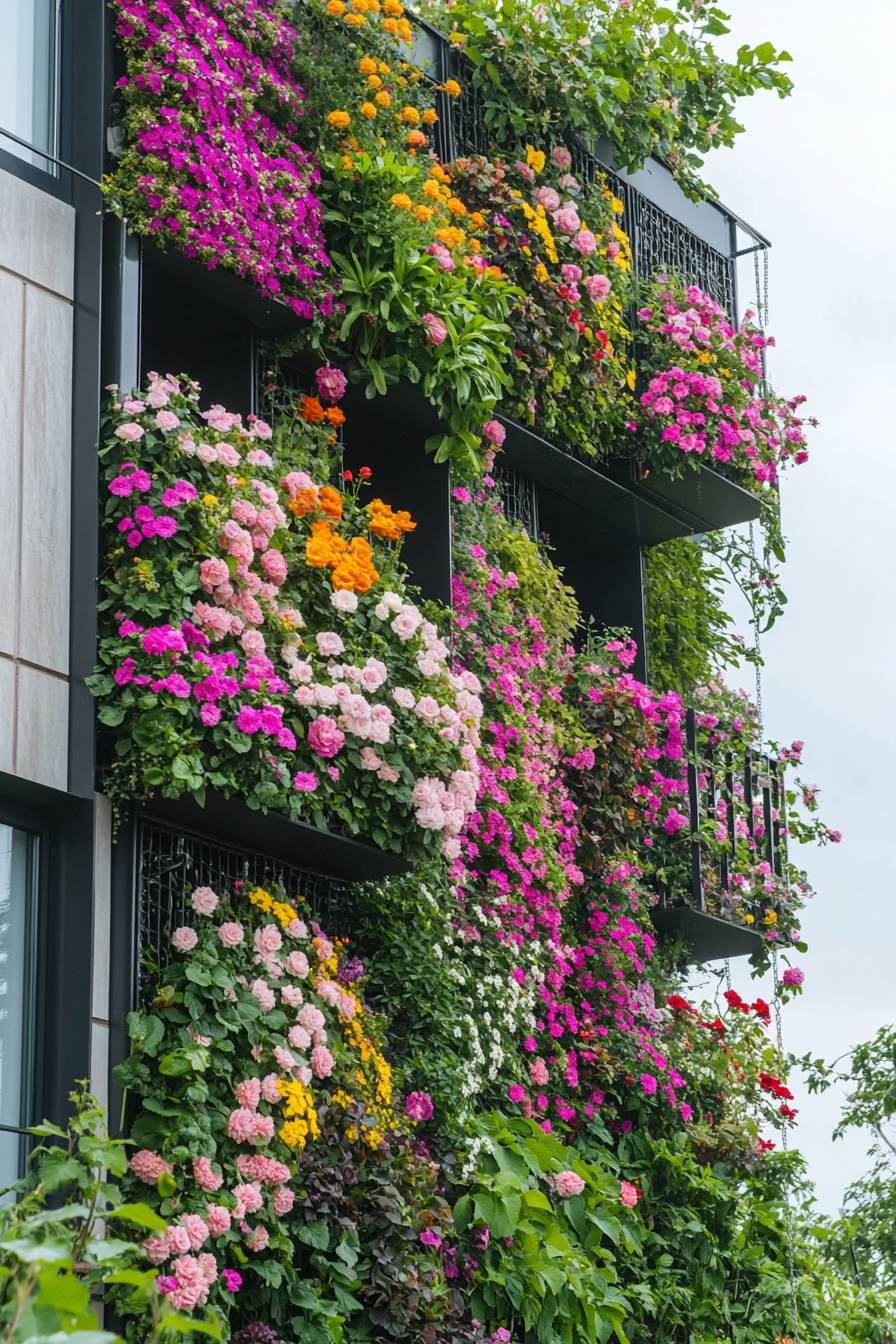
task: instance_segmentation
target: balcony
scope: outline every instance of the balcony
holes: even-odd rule
[[[759,953],[764,946],[763,921],[769,903],[751,891],[741,897],[736,878],[748,876],[744,870],[760,863],[767,863],[772,881],[783,882],[786,862],[786,840],[780,818],[784,809],[783,764],[767,756],[748,751],[742,768],[736,771],[731,753],[712,749],[699,740],[697,714],[687,711],[685,739],[688,762],[688,807],[690,822],[686,868],[657,886],[658,902],[651,914],[659,934],[682,937],[694,962],[703,962]],[[702,831],[707,817],[725,830],[727,837],[719,853],[708,854]]]

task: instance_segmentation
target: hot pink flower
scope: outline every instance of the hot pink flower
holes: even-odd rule
[[[489,443],[496,447],[501,447],[505,441],[506,435],[506,429],[501,423],[495,420],[489,420],[482,425],[481,433],[483,438]]]
[[[333,758],[343,746],[345,739],[345,735],[337,726],[333,719],[323,715],[315,719],[308,728],[307,739],[310,746],[318,755],[325,759]]]

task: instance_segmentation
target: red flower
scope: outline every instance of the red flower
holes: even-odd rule
[[[342,472],[342,479],[347,482],[351,482],[353,479],[353,473],[349,470],[347,470]]]
[[[769,1025],[771,1020],[770,1009],[769,1005],[759,997],[751,1006],[751,1008],[763,1022],[765,1025]]]
[[[367,480],[371,478],[372,474],[372,470],[368,466],[364,466],[359,469],[359,477],[363,480]]]

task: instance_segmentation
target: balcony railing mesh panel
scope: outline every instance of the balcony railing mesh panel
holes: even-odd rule
[[[303,395],[317,395],[312,375],[286,360],[273,362],[262,350],[256,358],[256,402],[260,418],[274,426],[292,411]]]
[[[530,539],[537,540],[539,528],[536,485],[533,480],[500,463],[495,463],[492,473],[500,492],[505,515],[511,520],[522,524]]]
[[[710,295],[729,314],[735,314],[736,300],[734,259],[718,251],[640,193],[632,191],[631,196],[632,215],[622,218],[634,239],[637,273],[645,279],[665,270],[673,272],[690,284],[695,284]]]
[[[189,921],[187,899],[196,886],[208,886],[219,893],[226,891],[234,895],[234,883],[241,881],[249,886],[282,886],[289,895],[303,898],[312,917],[330,934],[346,933],[350,884],[316,875],[279,860],[254,852],[236,849],[144,818],[140,824],[137,879],[138,984],[146,959],[161,967],[168,963],[170,932]]]

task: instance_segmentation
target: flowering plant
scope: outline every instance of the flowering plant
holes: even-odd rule
[[[627,238],[619,223],[623,205],[600,179],[588,188],[571,171],[571,152],[560,144],[547,154],[527,144],[524,159],[461,159],[451,167],[452,187],[469,212],[462,220],[484,256],[515,286],[510,316],[515,358],[508,410],[516,417],[562,439],[590,457],[605,450],[622,418],[622,392],[635,386],[624,314],[629,300],[631,258]]]
[[[157,1267],[159,1288],[178,1312],[211,1305],[235,1326],[262,1317],[290,1338],[325,1324],[335,1289],[344,1313],[392,1311],[421,1325],[449,1309],[437,1231],[450,1231],[450,1209],[435,1192],[436,1167],[410,1136],[414,1124],[433,1112],[428,1098],[416,1093],[402,1106],[395,1092],[390,1068],[376,1043],[380,1030],[364,1005],[360,985],[363,967],[303,917],[282,891],[248,890],[241,888],[230,898],[200,887],[190,894],[191,922],[171,934],[171,961],[153,976],[145,1008],[129,1016],[132,1052],[114,1076],[143,1102],[130,1134],[136,1150],[124,1185],[159,1213],[164,1227],[142,1240],[143,1253]],[[383,1271],[357,1285],[349,1272],[364,1254],[379,1258]],[[380,1182],[397,1184],[383,1227]],[[409,1278],[427,1286],[427,1302],[408,1289]]]
[[[790,462],[800,465],[808,459],[803,420],[797,412],[805,397],[785,401],[765,390],[763,351],[775,341],[752,324],[755,314],[748,310],[740,327],[735,327],[721,306],[695,286],[686,288],[663,274],[640,297],[638,341],[644,347],[638,365],[645,389],[639,397],[643,411],[631,428],[641,428],[642,452],[654,465],[672,475],[680,475],[687,465],[705,460],[757,492],[775,485],[781,467]]]
[[[182,6],[167,0],[115,0],[116,31],[126,53],[128,73],[117,82],[125,105],[124,126],[128,146],[105,190],[112,210],[137,231],[164,245],[171,243],[212,267],[221,265],[251,279],[264,293],[280,298],[302,317],[333,312],[333,298],[324,278],[329,263],[322,234],[321,207],[315,192],[320,176],[313,157],[295,142],[305,96],[292,71],[294,32],[269,0],[193,0]]]
[[[105,532],[107,553],[102,609],[107,615],[93,691],[101,698],[100,721],[117,731],[115,752],[104,769],[105,786],[114,797],[139,797],[156,789],[173,799],[190,792],[202,803],[208,787],[245,797],[250,806],[276,809],[363,836],[413,857],[458,833],[475,802],[480,703],[476,677],[447,669],[448,647],[406,590],[397,552],[402,535],[416,525],[377,497],[365,505],[360,487],[344,490],[326,484],[329,468],[320,451],[343,414],[334,403],[345,389],[344,375],[327,366],[316,374],[321,398],[305,398],[304,417],[276,434],[252,416],[246,424],[219,406],[199,414],[197,387],[183,379],[152,377],[145,394],[117,396],[107,415]]]

